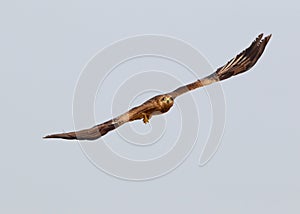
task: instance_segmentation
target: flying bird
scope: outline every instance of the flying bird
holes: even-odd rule
[[[270,35],[263,38],[263,34],[260,34],[251,44],[250,46],[228,62],[223,66],[219,68],[212,74],[187,85],[178,88],[172,92],[155,96],[151,98],[139,106],[132,108],[127,112],[117,117],[98,125],[96,125],[91,128],[78,131],[48,135],[43,138],[60,138],[70,140],[78,139],[79,140],[95,140],[126,123],[137,120],[142,120],[145,124],[148,123],[152,116],[162,114],[168,112],[173,105],[176,98],[181,95],[192,90],[217,82],[245,72],[254,66],[264,51],[266,46],[272,36]]]

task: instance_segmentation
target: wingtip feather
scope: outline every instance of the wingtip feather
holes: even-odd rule
[[[273,34],[270,34],[263,39],[266,39],[266,43],[267,42],[271,39],[272,35]]]
[[[262,33],[261,33],[257,36],[257,40],[261,40],[262,39],[264,34]]]

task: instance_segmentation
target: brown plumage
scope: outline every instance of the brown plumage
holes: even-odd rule
[[[220,81],[224,80],[244,72],[254,66],[262,54],[267,44],[271,37],[270,35],[263,38],[263,34],[260,34],[252,43],[249,47],[232,59],[226,64],[218,69],[212,74],[202,79],[200,79],[188,85],[180,87],[169,93],[156,96],[148,100],[139,106],[133,108],[127,112],[115,118],[91,128],[79,131],[66,133],[46,135],[44,138],[59,138],[71,140],[71,139],[88,140],[94,140],[100,137],[126,123],[131,121],[143,119],[143,123],[148,123],[150,118],[154,115],[162,114],[168,111],[173,105],[175,98],[189,91]]]

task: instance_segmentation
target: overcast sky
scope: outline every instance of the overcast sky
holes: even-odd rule
[[[1,141],[0,158],[1,180],[0,189],[1,213],[178,213],[300,213],[300,173],[299,90],[299,70],[300,6],[298,2],[290,0],[284,1],[184,1],[180,3],[172,1],[32,1],[15,1],[0,2],[0,55]],[[260,61],[250,72],[222,83],[226,102],[226,127],[220,148],[211,161],[202,168],[197,165],[203,143],[200,138],[191,154],[183,164],[172,172],[160,178],[144,182],[124,181],[109,175],[95,167],[86,157],[77,143],[57,140],[53,141],[41,140],[45,134],[70,130],[74,128],[72,113],[73,94],[82,69],[98,51],[118,40],[140,34],[157,34],[175,37],[185,41],[200,51],[215,69],[247,46],[261,32],[272,33],[273,37]],[[198,98],[208,99],[203,91],[201,91]]]

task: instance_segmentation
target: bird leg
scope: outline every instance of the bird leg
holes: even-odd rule
[[[142,113],[143,117],[143,121],[145,124],[149,123],[149,120],[151,116],[147,115],[146,113]]]

